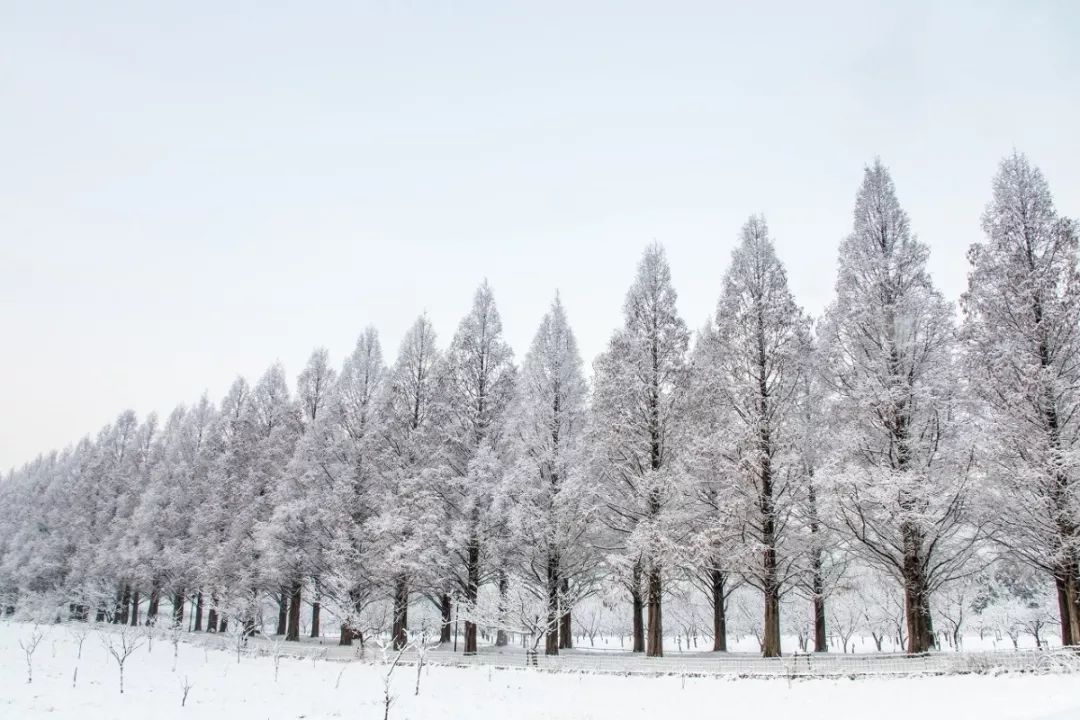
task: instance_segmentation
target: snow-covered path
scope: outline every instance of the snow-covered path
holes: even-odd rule
[[[1080,718],[1080,675],[1020,675],[800,681],[559,674],[524,670],[430,667],[423,671],[419,696],[415,696],[416,668],[401,666],[393,674],[391,719],[467,718],[474,720],[553,718],[611,718],[620,720],[708,717],[818,720],[863,717],[879,720],[935,720],[1063,720]],[[76,688],[71,687],[77,646],[68,627],[50,626],[33,657],[33,683],[27,684],[25,655],[17,642],[32,633],[32,625],[0,623],[0,719],[66,718],[92,720],[137,717],[246,720],[289,718],[382,718],[383,667],[364,664],[282,658],[276,682],[272,657],[243,657],[238,664],[235,654],[179,643],[174,672],[173,646],[161,638],[137,648],[125,667],[125,694],[120,696],[117,666],[95,631],[86,638]],[[184,678],[191,684],[186,707],[180,708]]]

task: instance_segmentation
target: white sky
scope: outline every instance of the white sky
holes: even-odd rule
[[[642,249],[655,238],[667,247],[684,317],[696,329],[712,311],[739,227],[751,213],[765,212],[798,300],[817,315],[831,298],[838,241],[847,233],[863,165],[879,154],[889,167],[917,232],[931,247],[934,279],[955,300],[966,284],[965,248],[980,237],[979,220],[999,158],[1016,146],[1044,169],[1063,214],[1080,216],[1080,3],[948,3],[830,4],[559,2],[440,2],[240,3],[98,3],[0,0],[0,469],[92,433],[126,407],[162,414],[208,390],[216,403],[237,373],[254,380],[276,359],[295,378],[313,347],[325,344],[338,364],[367,323],[379,328],[389,362],[414,316],[428,311],[445,345],[484,276],[493,284],[509,340],[521,358],[556,289],[561,292],[588,363],[620,321],[621,303]]]

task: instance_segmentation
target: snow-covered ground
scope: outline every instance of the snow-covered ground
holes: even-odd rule
[[[423,670],[419,696],[415,695],[416,668],[401,665],[392,673],[390,718],[421,720],[466,717],[475,720],[550,718],[686,718],[703,716],[826,719],[873,716],[875,720],[947,718],[951,720],[1077,720],[1080,716],[1080,674],[988,675],[847,680],[779,680],[620,676],[476,668],[428,667]],[[119,672],[98,631],[91,631],[84,642],[76,686],[72,688],[77,644],[69,626],[49,626],[32,659],[33,683],[27,683],[26,657],[18,642],[27,640],[35,630],[30,624],[0,623],[0,719],[75,718],[83,720],[136,717],[245,720],[287,718],[382,718],[384,666],[355,662],[281,658],[276,681],[273,657],[242,656],[181,641],[174,659],[174,647],[164,636],[137,648],[125,664],[124,695],[119,693]],[[180,707],[185,679],[190,686],[186,707]]]

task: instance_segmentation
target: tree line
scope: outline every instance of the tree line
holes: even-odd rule
[[[276,633],[298,641],[305,603],[315,637],[324,606],[340,621],[340,643],[388,630],[396,647],[406,643],[410,607],[419,600],[435,610],[444,642],[456,617],[464,622],[464,652],[477,652],[478,631],[492,630],[497,646],[518,631],[552,654],[572,645],[571,615],[581,601],[617,586],[631,617],[632,650],[656,657],[664,653],[664,604],[675,588],[696,587],[712,608],[714,650],[726,650],[728,598],[740,586],[761,594],[763,655],[780,655],[782,599],[799,598],[812,607],[814,650],[826,650],[826,607],[831,594],[862,569],[889,580],[902,596],[906,650],[921,653],[935,645],[931,597],[994,567],[1026,568],[1054,587],[1063,645],[1080,645],[1080,288],[1076,224],[1056,213],[1044,176],[1017,152],[1002,160],[981,223],[986,237],[970,247],[968,285],[956,309],[934,286],[927,270],[928,247],[917,239],[881,161],[867,167],[856,198],[851,231],[840,245],[834,300],[817,319],[797,305],[764,217],[751,217],[741,229],[713,317],[694,334],[679,315],[669,265],[661,245],[647,247],[625,299],[622,322],[587,376],[566,311],[556,295],[519,367],[506,340],[492,290],[485,281],[445,348],[425,315],[415,320],[388,366],[375,329],[366,329],[339,370],[317,349],[291,389],[281,365],[272,365],[254,385],[239,377],[219,404],[205,396],[164,419],[125,411],[93,437],[35,459],[0,482],[0,588],[10,609],[36,595],[54,597],[74,617],[136,624],[168,613],[178,623],[190,601],[195,630],[259,632],[264,604],[277,610]]]

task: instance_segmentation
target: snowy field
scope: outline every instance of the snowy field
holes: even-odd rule
[[[707,677],[650,677],[544,672],[520,669],[425,667],[416,696],[417,670],[412,666],[399,666],[391,676],[391,718],[421,720],[464,717],[480,720],[500,718],[614,718],[623,719],[709,716],[708,708],[725,717],[832,719],[871,716],[875,719],[1075,720],[1080,717],[1080,674],[1017,674],[849,680],[722,679]],[[77,641],[70,626],[49,626],[32,657],[33,681],[27,684],[27,659],[22,647],[36,629],[30,624],[0,623],[0,719],[74,718],[89,720],[136,717],[246,720],[288,718],[382,718],[385,666],[353,661],[281,658],[275,679],[275,659],[228,652],[160,637],[149,646],[144,638],[125,664],[124,695],[119,694],[119,670],[96,629],[84,639],[81,661],[77,660]],[[190,686],[185,707],[180,707],[185,683]]]

